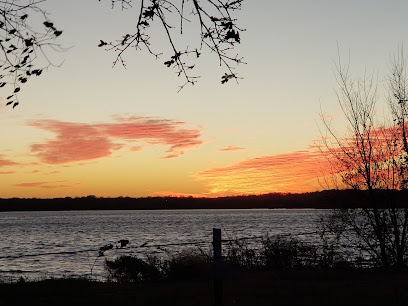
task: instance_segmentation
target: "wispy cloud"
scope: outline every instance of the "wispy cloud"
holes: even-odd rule
[[[43,162],[51,164],[56,164],[88,160],[110,156],[113,151],[121,149],[126,145],[134,141],[142,141],[149,145],[160,145],[168,147],[165,158],[177,157],[184,154],[184,150],[203,144],[200,138],[200,129],[185,129],[186,123],[170,120],[142,117],[132,117],[128,118],[117,118],[115,123],[95,124],[72,123],[52,120],[40,120],[29,122],[28,125],[48,131],[54,134],[54,138],[43,143],[32,144],[31,149]],[[138,146],[134,146],[129,150],[134,151],[140,150],[144,147]]]
[[[98,129],[93,126],[85,124],[64,122],[49,120],[44,121],[38,121],[30,122],[28,125],[46,130],[55,134],[55,138],[44,143],[40,143],[31,145],[31,149],[44,163],[54,164],[93,159],[103,157],[110,156],[112,151],[121,147],[115,144],[108,138],[102,135]]]
[[[245,150],[245,148],[240,147],[233,145],[229,146],[228,146],[224,148],[217,150],[217,151],[221,152],[232,151],[236,151]]]
[[[133,146],[135,147],[131,147],[130,150],[130,151],[135,152],[140,151],[145,147],[141,146]]]
[[[14,174],[17,172],[13,171],[0,171],[0,175]]]
[[[19,165],[18,163],[10,160],[5,157],[4,155],[0,154],[0,167],[12,166]]]
[[[186,193],[177,192],[169,191],[156,191],[155,193],[154,191],[154,196],[167,197],[200,197],[202,196],[198,194]]]
[[[235,164],[224,167],[210,168],[197,173],[195,177],[206,184],[210,195],[216,196],[238,194],[260,194],[272,192],[305,192],[317,190],[318,186],[316,180],[319,170],[327,161],[325,157],[319,152],[311,150],[304,150],[295,152],[247,159]]]
[[[78,186],[82,184],[78,183],[72,184],[69,185],[65,184],[60,184],[64,182],[29,182],[25,183],[21,183],[13,185],[16,187],[31,188],[42,188],[47,189],[66,188],[73,188]]]

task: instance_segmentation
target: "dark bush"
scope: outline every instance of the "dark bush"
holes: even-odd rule
[[[212,268],[212,258],[205,254],[199,250],[192,250],[188,251],[184,251],[172,257],[168,260],[164,261],[163,266],[163,272],[166,278],[170,280],[183,280],[200,279],[207,278],[213,274],[211,274]]]
[[[279,236],[272,238],[268,237],[262,241],[262,247],[260,251],[261,263],[267,269],[281,269],[305,267],[311,267],[316,265],[317,255],[316,248],[293,238],[285,239]]]
[[[108,260],[105,261],[105,268],[108,273],[108,280],[112,281],[116,281],[120,283],[129,282],[153,281],[162,278],[162,274],[158,268],[154,265],[148,263],[136,257],[130,256],[122,256],[112,261]]]
[[[266,238],[258,242],[235,239],[224,243],[223,248],[223,256],[224,270],[228,273],[241,269],[252,270],[262,269],[271,270],[307,268],[351,268],[353,264],[342,256],[338,249],[329,244],[317,247],[290,237],[275,236]],[[213,265],[211,252],[207,254],[202,249],[184,250],[170,257],[165,258],[154,255],[146,256],[145,260],[132,256],[122,256],[112,261],[106,260],[105,267],[108,273],[108,280],[120,282],[135,282],[164,280],[179,281],[197,279],[207,279],[212,277],[213,273],[212,269]]]
[[[260,263],[259,251],[252,246],[248,245],[247,241],[243,240],[235,239],[237,240],[229,241],[226,245],[226,255],[224,258],[225,263],[230,267],[233,268],[256,269],[255,268],[259,267]]]

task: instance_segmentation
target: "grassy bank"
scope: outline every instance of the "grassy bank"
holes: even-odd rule
[[[298,270],[258,272],[243,271],[224,276],[224,305],[371,305],[406,305],[408,301],[408,273],[404,271],[360,270],[343,270],[330,269],[326,270]],[[9,284],[0,284],[0,305],[190,305],[212,305],[212,282],[209,278],[205,280],[177,281],[167,281],[136,283],[93,282],[86,280],[47,280],[36,282],[24,282]]]

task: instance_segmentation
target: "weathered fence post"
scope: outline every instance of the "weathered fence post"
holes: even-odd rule
[[[222,296],[223,298],[222,289],[222,264],[221,241],[221,229],[219,229],[213,228],[213,238],[214,260],[214,305],[217,306],[222,306]]]

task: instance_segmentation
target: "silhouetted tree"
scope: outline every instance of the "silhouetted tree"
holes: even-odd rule
[[[392,60],[391,73],[388,78],[389,82],[389,95],[388,100],[393,121],[384,123],[379,120],[375,107],[379,97],[377,93],[377,82],[373,75],[355,80],[350,77],[349,70],[349,65],[342,65],[340,58],[336,68],[336,74],[339,90],[337,94],[339,103],[348,124],[347,134],[342,136],[335,131],[327,117],[321,116],[326,133],[323,138],[323,150],[331,164],[335,175],[345,187],[358,190],[364,190],[366,195],[364,209],[345,209],[335,210],[325,223],[325,229],[337,237],[342,237],[348,240],[364,254],[369,256],[378,265],[385,267],[406,265],[408,246],[408,209],[402,207],[396,202],[395,191],[406,189],[408,176],[407,168],[408,162],[408,151],[406,129],[406,104],[407,100],[406,89],[406,60],[401,50]],[[386,199],[380,199],[378,190],[387,190],[381,193]]]
[[[135,29],[124,34],[119,40],[111,42],[100,40],[99,46],[116,53],[116,58],[113,64],[121,63],[125,67],[125,62],[123,58],[125,52],[132,48],[136,50],[145,49],[156,58],[163,54],[153,50],[149,33],[149,29],[154,22],[158,23],[166,34],[168,42],[171,48],[171,53],[165,56],[164,66],[175,68],[178,76],[182,76],[185,81],[180,90],[187,84],[194,84],[199,76],[192,74],[196,61],[201,54],[204,47],[217,56],[220,66],[224,66],[227,70],[221,78],[221,83],[225,83],[232,79],[238,80],[238,76],[234,71],[235,66],[243,62],[241,57],[231,54],[236,43],[240,43],[240,32],[244,31],[237,26],[236,19],[232,16],[234,12],[241,9],[242,0],[218,0],[214,1],[182,0],[111,0],[112,8],[118,5],[123,9],[129,9],[134,4],[138,5],[138,13]],[[177,30],[181,36],[186,25],[191,28],[197,26],[201,40],[199,46],[178,45],[175,38]]]
[[[0,2],[0,65],[1,69],[0,76],[0,87],[9,88],[10,92],[7,98],[6,104],[15,107],[19,104],[18,95],[23,84],[29,81],[32,76],[39,76],[50,66],[54,65],[47,55],[49,49],[60,51],[62,49],[55,39],[61,35],[62,31],[58,29],[50,19],[47,13],[41,5],[45,0],[6,0]]]
[[[172,51],[165,58],[164,65],[176,69],[177,75],[183,77],[185,81],[180,90],[187,84],[194,84],[199,76],[192,74],[196,62],[205,47],[217,56],[220,66],[224,66],[227,70],[221,78],[221,83],[225,83],[232,79],[240,79],[234,71],[235,66],[243,62],[241,57],[232,54],[235,45],[240,42],[240,32],[244,31],[236,25],[236,19],[232,16],[234,12],[241,9],[242,0],[218,0],[214,1],[182,0],[173,1],[167,0],[110,0],[112,7],[119,6],[123,9],[130,9],[134,4],[138,5],[138,13],[135,30],[126,33],[119,40],[107,42],[101,39],[98,46],[116,53],[114,64],[121,63],[125,68],[124,53],[130,49],[140,50],[144,48],[157,59],[163,54],[155,51],[150,42],[149,28],[154,22],[158,23],[166,34],[168,43]],[[47,48],[59,51],[64,49],[55,41],[62,33],[49,19],[49,15],[43,7],[47,0],[6,0],[0,2],[0,46],[2,51],[0,61],[1,68],[0,81],[0,88],[9,85],[11,91],[7,98],[6,104],[14,107],[19,104],[18,93],[21,89],[21,85],[27,82],[31,76],[38,76],[49,67],[55,65],[47,55]],[[200,40],[199,46],[178,45],[175,38],[177,29],[182,35],[186,25],[191,28],[198,25]]]

